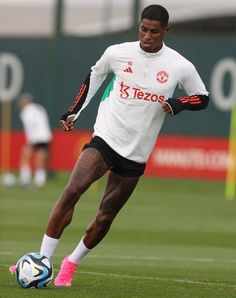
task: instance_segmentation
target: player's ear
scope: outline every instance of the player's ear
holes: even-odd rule
[[[171,28],[168,24],[165,29],[166,33],[170,32],[171,30]]]

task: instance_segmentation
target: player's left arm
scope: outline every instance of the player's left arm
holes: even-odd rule
[[[183,70],[184,76],[180,83],[182,87],[187,95],[185,96],[181,96],[174,98],[168,98],[164,105],[163,110],[170,114],[175,115],[180,112],[184,110],[189,110],[193,111],[205,109],[208,105],[209,99],[209,94],[205,87],[205,86],[196,69],[193,64],[188,61],[185,66],[185,69]]]
[[[165,104],[163,108],[167,112],[168,108],[170,110],[170,114],[175,115],[180,112],[184,110],[190,110],[194,111],[204,109],[208,106],[209,99],[209,95],[203,94],[195,94],[197,95],[187,96],[182,96],[175,98],[170,98],[165,102],[166,106]]]

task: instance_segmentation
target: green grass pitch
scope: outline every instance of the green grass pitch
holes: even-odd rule
[[[8,298],[35,297],[57,297],[61,298],[74,297],[118,297],[122,298],[139,297],[193,298],[197,297],[206,298],[236,297],[236,201],[229,202],[224,199],[224,183],[220,182],[157,179],[143,177],[134,193],[115,221],[107,237],[84,259],[75,275],[72,288],[56,288],[51,284],[45,290],[27,289],[22,289],[8,272],[8,266],[14,263],[23,255],[29,252],[38,251],[51,208],[66,184],[68,178],[67,174],[57,174],[54,179],[50,180],[45,188],[38,190],[25,190],[16,186],[8,189],[0,187],[0,198],[1,202],[0,217],[0,297]],[[105,178],[91,187],[81,200],[76,209],[72,223],[65,231],[53,259],[56,274],[62,258],[71,252],[81,237],[87,225],[94,217],[102,195],[105,184]]]

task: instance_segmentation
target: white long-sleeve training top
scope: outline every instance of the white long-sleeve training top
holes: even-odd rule
[[[156,53],[150,53],[143,51],[140,47],[140,43],[138,42],[128,42],[108,47],[102,56],[92,68],[86,83],[82,85],[79,93],[74,104],[70,109],[70,113],[75,113],[77,118],[90,101],[108,74],[113,72],[114,76],[105,92],[99,106],[93,135],[101,137],[110,147],[122,156],[131,160],[142,163],[146,162],[150,155],[162,126],[166,114],[163,110],[160,103],[172,96],[177,85],[184,89],[187,96],[198,95],[209,95],[198,73],[192,63],[177,52],[163,44],[161,50]],[[186,102],[190,105],[194,107],[199,104],[199,98],[194,96],[190,98],[181,97],[181,104]]]

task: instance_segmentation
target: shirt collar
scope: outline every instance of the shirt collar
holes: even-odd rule
[[[163,41],[162,47],[158,52],[150,53],[152,52],[147,52],[142,49],[140,45],[140,42],[138,42],[138,52],[147,57],[155,57],[160,56],[163,52],[166,46],[165,45]]]

